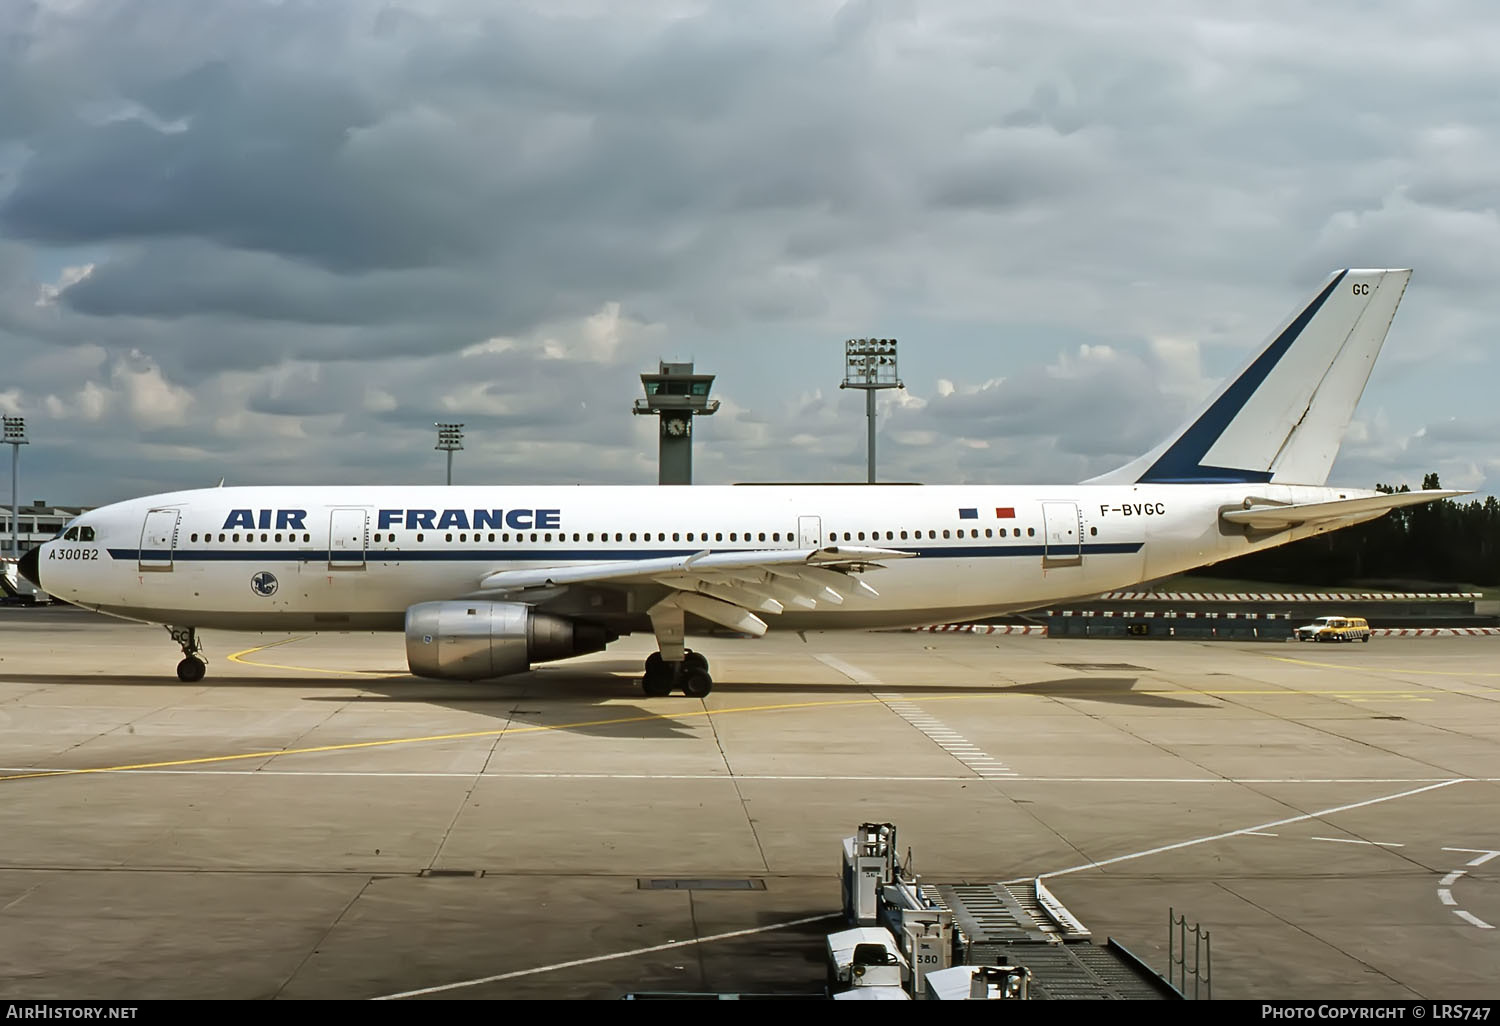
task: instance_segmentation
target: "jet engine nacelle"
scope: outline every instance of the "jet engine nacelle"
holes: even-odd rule
[[[600,651],[615,637],[603,627],[536,611],[523,603],[479,601],[442,601],[417,604],[408,608],[405,621],[406,649],[410,671],[417,676],[445,679],[476,680],[525,672],[531,664]]]

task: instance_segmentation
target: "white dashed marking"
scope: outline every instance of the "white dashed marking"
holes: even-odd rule
[[[874,697],[881,701],[892,711],[933,741],[946,752],[981,777],[989,779],[1013,779],[1020,776],[1001,761],[990,755],[955,731],[923,711],[914,703],[900,695],[873,692]],[[848,672],[823,657],[818,657],[828,664],[850,676]]]

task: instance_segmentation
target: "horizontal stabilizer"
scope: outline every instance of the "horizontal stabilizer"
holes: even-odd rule
[[[1288,505],[1251,505],[1247,508],[1227,510],[1221,514],[1223,521],[1260,529],[1282,529],[1309,523],[1346,520],[1367,520],[1394,509],[1467,494],[1465,490],[1424,490],[1375,495],[1367,497]]]

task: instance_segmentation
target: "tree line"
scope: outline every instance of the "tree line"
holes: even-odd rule
[[[1229,560],[1195,572],[1201,575],[1283,583],[1414,586],[1422,583],[1500,585],[1500,501],[1493,497],[1462,502],[1449,499],[1398,509],[1363,524]],[[1376,484],[1377,490],[1389,494],[1411,491],[1408,485]],[[1437,473],[1425,474],[1422,489],[1440,488]]]

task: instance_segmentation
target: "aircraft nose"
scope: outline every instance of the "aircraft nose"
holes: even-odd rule
[[[39,559],[40,547],[36,547],[23,554],[18,563],[19,572],[38,589],[42,587],[39,577]]]

